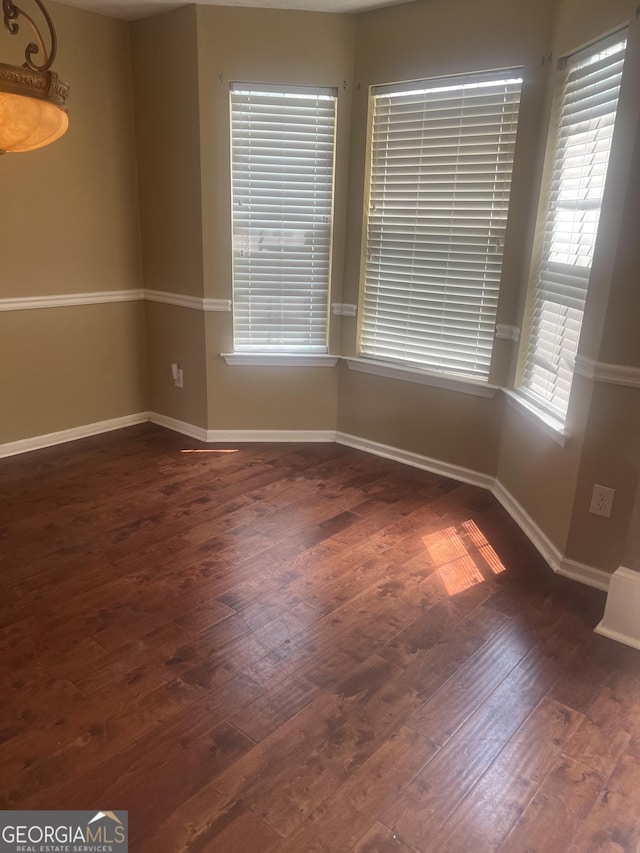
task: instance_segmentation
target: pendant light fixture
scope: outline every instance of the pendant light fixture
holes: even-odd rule
[[[65,104],[69,89],[67,84],[58,79],[58,75],[50,70],[56,56],[57,40],[53,23],[41,0],[33,0],[41,11],[49,30],[51,46],[48,52],[38,27],[32,18],[10,0],[1,0],[5,27],[11,35],[16,35],[20,28],[19,20],[26,22],[35,35],[36,42],[30,42],[25,49],[25,62],[21,67],[0,62],[0,153],[28,151],[43,147],[58,139],[67,131],[68,117]],[[35,61],[35,57],[43,59],[40,63]]]

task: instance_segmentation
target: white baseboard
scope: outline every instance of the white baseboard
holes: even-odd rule
[[[287,443],[323,443],[334,442],[337,434],[332,430],[208,430],[206,440],[210,442],[233,442],[237,443],[258,442],[270,443],[274,442]]]
[[[453,479],[490,490],[499,502],[529,539],[553,571],[581,583],[602,590],[608,590],[611,575],[594,567],[566,558],[500,482],[488,475],[421,455],[344,433],[337,432],[335,442],[342,444]]]
[[[135,414],[79,426],[68,429],[6,443],[0,445],[0,458],[11,456],[64,443],[145,422],[149,420],[149,412],[142,412]]]
[[[153,423],[176,432],[190,437],[203,442],[207,442],[207,430],[203,428],[191,424],[156,412],[149,412],[149,420]]]
[[[336,443],[364,451],[385,458],[405,464],[462,482],[488,489],[492,487],[494,480],[492,476],[480,473],[464,467],[440,461],[417,453],[404,450],[342,432],[336,432],[335,438]]]
[[[640,573],[621,566],[612,575],[603,619],[595,629],[596,633],[625,644],[636,649],[640,649]]]
[[[499,481],[495,480],[491,491],[499,502],[529,539],[554,572],[591,587],[606,591],[609,586],[611,575],[597,568],[566,558],[551,541],[531,517]]]
[[[612,574],[583,563],[563,557],[557,570],[559,574],[588,586],[604,591],[609,590]]]
[[[85,425],[0,445],[0,458],[47,447],[149,421],[158,425],[200,441],[209,443],[224,442],[272,442],[293,443],[310,442],[319,443],[334,442],[459,481],[490,490],[554,571],[578,582],[602,590],[608,590],[613,576],[592,566],[566,558],[501,483],[489,475],[412,452],[338,431],[328,430],[209,430],[154,412],[142,412],[136,414]],[[605,618],[598,628],[598,632],[633,645],[615,635],[616,631]],[[640,575],[625,568],[624,572],[630,573],[640,589]],[[623,574],[627,587],[630,578]]]
[[[72,441],[86,437],[119,429],[129,426],[150,421],[155,424],[203,442],[243,442],[322,443],[335,441],[336,432],[332,430],[210,430],[155,412],[141,412],[135,414],[80,426],[56,432],[10,442],[0,445],[0,458],[7,457]]]
[[[558,572],[562,562],[562,555],[558,548],[553,544],[524,509],[498,480],[494,480],[491,491],[498,501],[529,539],[554,572]]]
[[[335,438],[335,431],[329,430],[208,430],[152,411],[148,417],[151,422],[203,442],[210,443],[274,443],[278,442],[283,443],[334,442]]]

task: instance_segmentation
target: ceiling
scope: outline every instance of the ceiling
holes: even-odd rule
[[[220,5],[303,10],[342,13],[357,12],[397,4],[408,0],[198,0],[198,2],[208,5]],[[127,20],[132,20],[145,17],[192,3],[194,0],[62,0],[68,5]]]

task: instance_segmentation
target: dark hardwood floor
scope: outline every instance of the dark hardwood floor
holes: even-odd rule
[[[0,729],[0,809],[128,809],[132,852],[139,853],[278,853],[382,853],[416,851],[502,853],[640,850],[640,653],[592,634],[604,607],[604,595],[554,575],[494,499],[484,491],[336,445],[229,445],[216,449],[147,425],[0,461],[0,639],[2,678]]]

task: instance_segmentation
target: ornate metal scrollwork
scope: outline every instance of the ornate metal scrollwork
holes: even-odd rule
[[[10,0],[2,0],[2,4],[4,19],[4,25],[11,35],[17,34],[20,26],[19,19],[23,18],[28,24],[35,35],[37,42],[29,42],[25,51],[25,62],[24,67],[37,72],[44,72],[49,71],[55,59],[57,50],[57,39],[54,26],[49,14],[40,0],[33,0],[41,11],[49,30],[51,46],[48,52],[39,28],[31,17]],[[41,53],[44,58],[44,62],[40,64],[34,61],[33,57]]]

